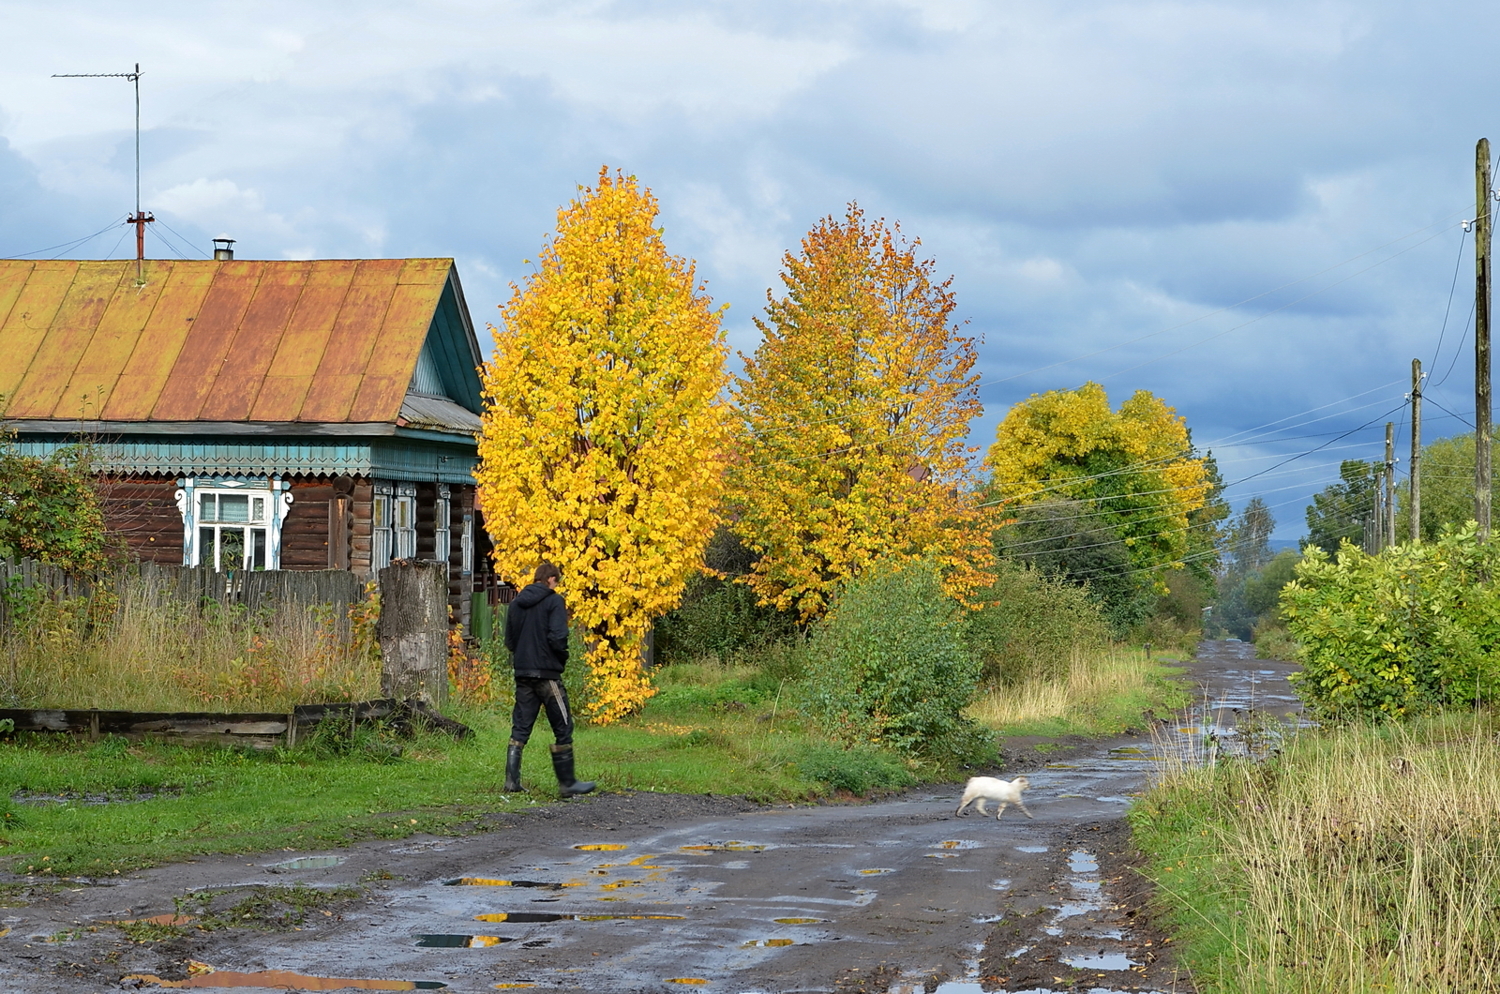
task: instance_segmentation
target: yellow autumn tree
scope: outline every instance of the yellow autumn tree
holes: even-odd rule
[[[533,273],[504,306],[493,359],[484,370],[486,404],[479,441],[478,498],[493,545],[497,572],[512,584],[525,584],[543,559],[559,565],[572,621],[587,630],[591,718],[607,723],[637,710],[653,692],[642,666],[642,644],[653,619],[676,606],[714,528],[721,489],[727,410],[719,397],[727,382],[721,308],[714,308],[690,261],[670,255],[656,226],[657,201],[636,179],[606,170],[558,215],[557,233],[543,248]]]
[[[1047,391],[1014,406],[1000,424],[986,460],[992,475],[991,494],[1016,516],[1000,533],[1002,546],[1020,558],[1038,560],[1067,574],[1070,564],[1085,564],[1078,576],[1105,591],[1123,576],[1123,590],[1150,596],[1168,570],[1181,567],[1191,544],[1190,514],[1204,507],[1216,486],[1207,459],[1196,454],[1184,419],[1160,398],[1140,389],[1114,411],[1102,385],[1090,382],[1076,390]],[[1100,535],[1113,535],[1123,550],[1122,562],[1104,567],[1093,565],[1102,559]],[[1046,504],[1046,514],[1028,515],[1025,508]],[[1006,541],[1013,528],[1023,536],[1020,541]]]
[[[800,254],[785,253],[781,278],[787,293],[779,299],[769,292],[765,318],[755,320],[764,340],[745,364],[734,393],[740,429],[727,475],[732,528],[759,557],[746,581],[766,604],[797,609],[804,621],[823,614],[837,585],[880,558],[931,558],[944,569],[949,591],[961,596],[991,582],[987,512],[978,506],[964,439],[969,421],[979,413],[974,345],[950,319],[955,305],[949,281],[935,282],[932,261],[917,258],[918,245],[882,221],[871,221],[852,203],[843,219],[825,218],[803,239]]]

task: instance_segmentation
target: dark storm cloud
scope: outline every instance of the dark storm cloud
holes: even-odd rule
[[[754,348],[752,318],[777,280],[780,257],[817,220],[857,198],[870,214],[899,220],[954,280],[969,331],[981,337],[986,413],[972,437],[983,445],[1008,406],[1034,392],[1101,379],[1117,402],[1143,387],[1175,404],[1236,480],[1375,418],[1377,423],[1240,491],[1274,490],[1283,538],[1297,535],[1307,493],[1335,475],[1338,457],[1376,454],[1386,411],[1400,404],[1410,357],[1432,358],[1472,197],[1472,142],[1493,127],[1486,7],[1468,4],[1103,2],[1090,4],[908,3],[450,3],[264,4],[251,9],[168,3],[130,12],[107,4],[14,3],[0,66],[0,129],[16,151],[0,150],[4,246],[19,251],[83,235],[130,208],[129,88],[48,80],[55,71],[105,71],[137,58],[144,64],[146,203],[197,248],[227,229],[250,256],[455,254],[478,322],[489,322],[553,225],[556,210],[605,163],[635,172],[660,196],[669,245],[696,260],[716,300],[727,301],[732,345]],[[1472,410],[1470,363],[1457,352],[1468,310],[1463,270],[1438,367],[1455,371],[1433,395],[1460,415]],[[1379,387],[1376,392],[1313,414],[1319,423],[1256,437],[1245,430]],[[1433,430],[1462,430],[1457,419],[1434,410]]]

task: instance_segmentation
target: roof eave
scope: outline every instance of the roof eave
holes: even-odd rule
[[[106,438],[122,435],[212,435],[280,437],[295,436],[340,436],[373,437],[392,436],[398,433],[398,426],[390,422],[264,422],[154,421],[128,422],[38,419],[32,420],[21,419],[0,423],[20,434],[66,434]]]

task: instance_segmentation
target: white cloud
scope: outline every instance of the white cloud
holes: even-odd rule
[[[231,180],[199,178],[189,183],[177,185],[157,194],[151,199],[162,208],[194,221],[211,225],[212,219],[225,213],[241,215],[263,211],[264,199],[258,191],[242,189]]]

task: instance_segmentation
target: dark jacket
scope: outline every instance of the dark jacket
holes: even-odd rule
[[[506,619],[505,644],[511,652],[515,674],[520,677],[554,679],[560,677],[568,659],[568,616],[563,598],[544,583],[538,582],[526,586],[509,605]]]

